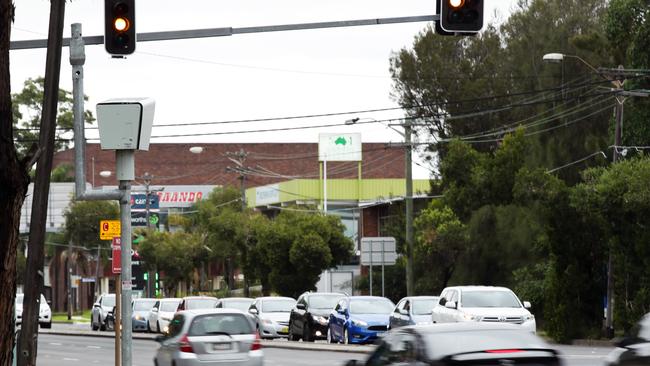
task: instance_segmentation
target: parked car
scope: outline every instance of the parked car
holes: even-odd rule
[[[180,302],[177,308],[177,311],[189,310],[200,309],[207,309],[214,308],[218,300],[216,297],[200,296],[190,296],[186,297],[183,297]]]
[[[229,298],[223,298],[218,300],[214,308],[228,308],[240,310],[244,312],[247,312],[251,305],[255,300],[251,298],[237,297],[233,297]]]
[[[274,338],[287,337],[288,333],[289,318],[291,310],[294,306],[297,300],[287,297],[260,297],[255,300],[249,309],[249,313],[253,316],[255,324],[261,338]]]
[[[164,333],[168,330],[168,326],[176,311],[181,300],[178,298],[168,298],[166,299],[161,299],[156,302],[150,312],[147,327],[148,331],[158,333]]]
[[[327,339],[329,343],[335,343],[342,342],[346,344],[353,343],[361,344],[372,342],[382,334],[388,330],[389,318],[395,306],[395,304],[387,298],[374,296],[354,296],[341,299],[330,314],[329,319]]]
[[[176,365],[191,366],[232,365],[259,366],[263,365],[263,354],[259,337],[250,318],[243,312],[233,309],[217,309],[214,308],[182,311],[175,314],[169,326],[169,333],[165,336],[159,336],[156,340],[161,344],[154,358],[154,366],[169,366]]]
[[[108,315],[113,309],[116,305],[116,299],[115,294],[102,294],[97,300],[94,304],[91,313],[91,326],[92,330],[106,330],[106,320]]]
[[[435,296],[413,296],[411,297],[406,297],[400,300],[394,309],[389,319],[389,328],[392,329],[403,326],[412,325],[425,325],[433,323],[431,319],[432,309],[439,303],[439,297]]]
[[[43,294],[41,294],[39,302],[39,324],[41,328],[51,328],[52,324],[52,316],[51,309],[48,303]],[[24,294],[16,294],[15,301],[15,311],[16,325],[21,325],[22,323],[23,304],[24,300]]]
[[[634,325],[626,337],[616,343],[616,348],[607,356],[605,366],[633,366],[650,365],[650,313],[648,313],[638,322]]]
[[[562,362],[557,352],[539,337],[517,325],[474,322],[468,322],[457,324],[435,324],[424,326],[407,326],[392,330],[383,337],[378,345],[365,361],[350,360],[344,365],[349,366],[365,365],[369,366],[380,365],[425,365],[448,366],[471,365],[509,365],[561,366]]]
[[[529,302],[521,302],[518,298],[510,289],[503,287],[481,286],[460,286],[445,288],[441,294],[438,305],[434,307],[431,318],[433,323],[463,322],[468,321],[502,323],[516,324],[532,333],[536,333],[536,324],[535,317],[527,310],[531,306]]]
[[[148,331],[147,327],[147,323],[151,310],[157,301],[156,299],[150,298],[140,298],[132,300],[132,331]]]
[[[329,320],[329,315],[339,301],[347,295],[340,293],[329,293],[307,292],[300,296],[290,314],[288,337],[289,341],[296,341],[300,339],[306,342],[311,342],[317,339],[326,339]]]

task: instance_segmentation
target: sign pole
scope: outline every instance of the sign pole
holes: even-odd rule
[[[121,319],[120,313],[121,311],[121,303],[120,305],[121,297],[121,275],[117,274],[115,278],[116,307],[113,315],[114,317],[115,346],[115,366],[121,366],[121,348],[122,342],[120,329]]]
[[[373,294],[373,272],[372,268],[373,260],[373,243],[370,243],[370,253],[369,272],[369,293],[371,297]]]
[[[385,241],[382,240],[381,244],[382,244],[382,286],[382,297],[384,297],[385,283],[384,273],[385,255]]]

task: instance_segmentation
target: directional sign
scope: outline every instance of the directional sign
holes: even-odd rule
[[[119,220],[100,220],[100,240],[110,240],[121,235],[121,226]]]

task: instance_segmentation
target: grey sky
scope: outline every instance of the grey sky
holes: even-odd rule
[[[86,107],[94,111],[96,103],[113,97],[146,96],[156,99],[155,125],[220,121],[321,114],[398,107],[390,97],[391,85],[388,69],[388,60],[392,52],[411,45],[416,34],[426,27],[426,23],[404,24],[241,35],[193,40],[138,43],[135,54],[124,60],[111,59],[101,46],[86,46],[85,92],[90,98]],[[434,0],[326,0],[273,0],[201,1],[137,0],[137,32],[207,28],[255,26],[434,14]],[[151,142],[317,142],[318,132],[360,132],[364,142],[400,141],[399,135],[380,123],[336,128],[281,132],[156,139]],[[153,135],[222,132],[341,123],[352,117],[382,120],[404,116],[399,110],[362,114],[293,120],[170,128],[154,127]],[[46,0],[21,0],[17,2],[16,19],[12,31],[12,40],[46,38],[50,3]],[[71,23],[81,22],[84,35],[100,35],[103,31],[103,0],[76,0],[67,3],[64,33],[69,36]],[[43,75],[45,67],[45,49],[11,51],[12,92],[20,91],[25,78]],[[488,14],[496,10],[505,18],[516,0],[487,0]],[[64,48],[60,87],[71,90],[71,73],[67,49]],[[416,166],[416,177],[427,178],[425,169]],[[88,138],[96,137],[95,131],[88,131]]]

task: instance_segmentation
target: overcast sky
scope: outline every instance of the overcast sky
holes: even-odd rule
[[[204,134],[341,123],[350,118],[360,117],[362,121],[398,118],[404,116],[400,110],[311,118],[258,122],[178,127],[160,127],[165,124],[211,122],[325,114],[399,107],[390,96],[392,84],[388,70],[391,53],[412,45],[414,38],[428,23],[414,23],[240,35],[204,39],[137,43],[137,52],[126,59],[111,59],[102,45],[86,46],[85,93],[90,99],[85,108],[95,111],[95,103],[115,97],[144,96],[155,98],[156,108],[153,136],[184,134]],[[435,2],[431,0],[238,0],[234,1],[196,0],[137,0],[137,32],[146,32],[208,28],[256,26],[423,15],[435,13]],[[156,138],[151,142],[317,142],[318,132],[361,132],[363,142],[398,142],[402,137],[380,123],[332,128],[262,133]],[[18,0],[16,4],[16,14],[11,40],[42,39],[47,37],[50,3],[46,0]],[[103,35],[103,0],[74,0],[67,2],[64,35],[69,38],[71,23],[81,23],[84,36]],[[46,49],[10,51],[12,92],[20,92],[25,79],[44,75]],[[507,17],[516,0],[486,0],[486,14],[498,12],[500,21]],[[68,49],[64,48],[61,72],[61,88],[72,90]],[[415,178],[427,178],[427,170],[415,166]],[[87,138],[97,137],[96,131],[88,131]]]

